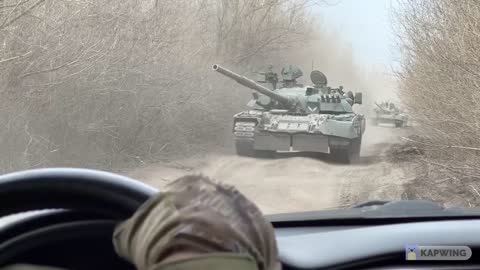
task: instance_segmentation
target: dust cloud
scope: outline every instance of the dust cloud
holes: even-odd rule
[[[399,140],[399,135],[408,131],[385,127],[369,126],[366,131],[362,148],[362,157],[360,163],[353,165],[342,165],[329,162],[327,157],[314,158],[298,156],[278,156],[274,159],[257,159],[240,157],[233,155],[212,155],[187,159],[169,163],[162,163],[131,171],[130,176],[143,181],[160,189],[169,182],[186,174],[200,173],[208,176],[216,180],[236,186],[241,192],[258,204],[262,211],[267,214],[316,210],[331,208],[347,207],[366,200],[389,200],[402,198],[404,184],[409,178],[402,169],[386,161],[382,157],[389,145]]]

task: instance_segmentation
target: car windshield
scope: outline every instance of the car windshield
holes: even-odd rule
[[[480,157],[480,76],[479,26],[480,2],[474,1],[368,0],[272,0],[268,1],[248,0],[137,0],[67,1],[1,0],[0,5],[0,142],[0,173],[42,167],[79,167],[105,170],[127,175],[160,189],[182,175],[200,173],[235,186],[253,200],[267,214],[349,208],[368,201],[429,200],[448,207],[477,207],[480,203]]]

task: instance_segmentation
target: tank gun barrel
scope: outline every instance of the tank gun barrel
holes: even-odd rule
[[[235,73],[219,65],[215,64],[212,67],[213,70],[218,72],[234,80],[238,83],[244,86],[257,91],[264,95],[265,95],[286,105],[288,105],[290,102],[289,98],[286,97],[278,94],[263,86],[245,77]]]
[[[378,103],[374,102],[374,103],[378,108],[384,112],[387,112],[387,110],[386,110],[379,105]]]

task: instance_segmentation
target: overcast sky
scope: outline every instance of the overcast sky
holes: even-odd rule
[[[395,5],[395,0],[327,0],[333,5],[327,6],[323,5],[314,9],[314,13],[322,15],[326,24],[336,29],[341,35],[344,41],[351,43],[357,63],[364,65],[387,69],[394,64],[395,60],[393,44],[393,36],[391,28],[391,13],[392,9]]]

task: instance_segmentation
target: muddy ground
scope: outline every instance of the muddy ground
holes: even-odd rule
[[[314,158],[295,155],[280,155],[273,159],[258,159],[239,157],[233,154],[223,154],[193,157],[188,159],[156,164],[131,171],[128,175],[161,189],[164,185],[178,177],[186,174],[201,173],[217,180],[234,185],[248,197],[257,203],[265,214],[288,212],[316,210],[330,208],[345,207],[368,200],[377,199],[388,200],[405,198],[404,186],[414,177],[400,166],[386,159],[384,154],[390,145],[399,141],[401,136],[408,134],[409,128],[400,129],[389,126],[368,126],[364,136],[360,163],[353,165],[341,165],[329,161],[327,157]]]

